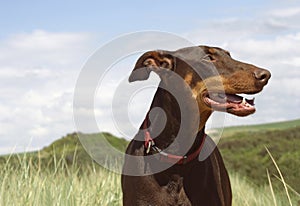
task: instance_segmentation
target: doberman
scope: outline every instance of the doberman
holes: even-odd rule
[[[136,160],[125,157],[122,179],[123,206],[160,206],[191,205],[196,206],[200,205],[207,206],[229,206],[232,202],[232,195],[229,177],[219,150],[211,139],[205,133],[205,123],[213,111],[223,111],[238,116],[246,116],[255,112],[254,99],[247,99],[237,94],[255,94],[261,91],[271,77],[270,71],[245,63],[233,59],[228,51],[216,47],[199,46],[195,47],[189,47],[170,52],[161,50],[147,52],[139,58],[129,78],[130,82],[148,79],[152,70],[161,78],[160,84],[154,96],[150,109],[134,139],[130,143],[125,154],[143,158]],[[207,158],[200,161],[199,156],[205,148],[212,148]],[[152,115],[150,110],[160,107],[165,112]],[[126,175],[126,170],[136,171],[138,175]],[[180,77],[183,83],[178,83],[175,77]],[[182,108],[187,111],[188,115],[181,113]],[[165,169],[156,172],[157,166]],[[185,128],[181,131],[181,125],[185,123]],[[180,132],[183,138],[176,138]],[[150,160],[145,159],[152,156],[156,156]],[[176,94],[183,94],[178,98]],[[161,125],[165,126],[161,129]]]

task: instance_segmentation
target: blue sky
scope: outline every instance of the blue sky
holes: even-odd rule
[[[271,1],[239,1],[235,0],[227,1],[188,1],[184,3],[177,1],[128,1],[116,1],[111,1],[35,1],[8,1],[2,2],[0,10],[1,34],[2,37],[18,32],[29,32],[38,28],[48,30],[55,32],[69,31],[84,32],[88,31],[108,35],[116,35],[137,30],[165,30],[171,32],[177,32],[194,29],[195,25],[199,25],[207,20],[216,20],[228,17],[249,18],[259,10],[263,10],[271,5]]]
[[[97,48],[121,35],[138,31],[152,30],[169,32],[183,37],[196,44],[205,44],[218,46],[229,50],[235,58],[244,61],[269,69],[272,73],[272,79],[262,94],[257,96],[257,113],[249,117],[241,119],[229,115],[226,125],[265,123],[263,122],[281,121],[299,118],[300,110],[300,57],[300,1],[292,0],[243,1],[231,0],[227,1],[108,1],[1,1],[0,6],[0,146],[0,153],[38,149],[68,133],[76,130],[73,121],[73,96],[75,84],[82,67]],[[136,59],[130,58],[115,67],[129,72]],[[109,117],[108,111],[100,106],[94,112],[101,119]],[[119,134],[112,123],[108,121],[100,127],[104,130]],[[107,89],[105,95],[108,102],[112,92]],[[138,108],[139,114],[143,114],[146,108]],[[138,123],[144,117],[140,115],[134,121]]]

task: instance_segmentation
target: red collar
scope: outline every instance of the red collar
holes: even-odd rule
[[[148,130],[147,126],[148,118],[148,114],[143,125],[144,132],[144,136],[145,142],[144,140],[145,151],[148,155],[151,150],[159,154],[159,159],[164,162],[176,164],[185,164],[195,159],[200,153],[202,149],[207,135],[204,133],[203,139],[199,147],[196,151],[189,155],[181,156],[170,154],[167,153],[162,150],[156,146],[154,141],[151,137],[150,133]]]

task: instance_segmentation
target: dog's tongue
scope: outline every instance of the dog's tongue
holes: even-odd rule
[[[236,95],[230,94],[226,94],[227,101],[230,102],[239,104],[240,103],[243,101],[243,97]]]
[[[234,104],[239,104],[243,102],[243,98],[244,100],[244,101],[253,106],[254,106],[254,98],[252,99],[247,99],[237,95],[230,94],[226,94],[226,96],[227,102],[236,103]]]
[[[222,103],[230,103],[239,104],[243,103],[243,104],[247,103],[253,106],[254,106],[254,98],[252,99],[248,99],[244,98],[241,96],[233,94],[216,93],[212,93],[210,96],[211,99],[217,102]]]

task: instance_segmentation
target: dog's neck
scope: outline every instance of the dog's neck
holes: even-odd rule
[[[200,120],[198,126],[194,119],[195,115],[200,115],[195,112],[193,107],[189,108],[189,105],[184,105],[186,110],[193,115],[191,115],[187,118],[181,119],[181,110],[176,100],[173,95],[172,95],[164,89],[158,88],[155,95],[149,111],[157,107],[162,109],[164,111],[164,115],[160,112],[154,112],[150,117],[147,115],[145,119],[148,123],[150,133],[154,139],[155,143],[159,148],[164,150],[168,148],[167,152],[182,155],[191,153],[197,149],[201,143],[203,137],[205,133],[205,123],[208,118],[210,113],[204,117],[200,117]],[[181,125],[182,127],[183,120],[186,126],[182,131]],[[183,145],[187,145],[188,149],[181,146]],[[162,131],[158,132],[162,127],[164,126]],[[180,130],[182,135],[178,136]],[[188,104],[188,100],[185,102]],[[161,121],[164,119],[165,121]]]

